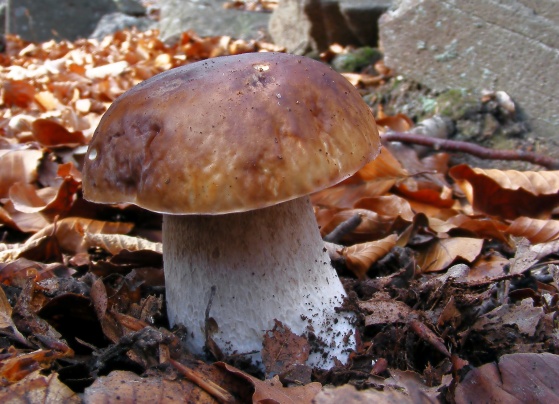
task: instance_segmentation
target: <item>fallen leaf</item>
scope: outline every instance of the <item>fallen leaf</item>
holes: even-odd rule
[[[263,403],[300,404],[313,403],[313,399],[320,391],[322,387],[320,383],[314,382],[303,386],[289,387],[283,387],[278,376],[268,380],[263,381],[242,371],[222,362],[218,362],[216,365],[241,378],[251,383],[254,387],[254,393],[252,399],[252,403]]]
[[[362,168],[349,178],[334,186],[318,192],[311,195],[311,200],[314,205],[327,206],[331,206],[341,208],[352,208],[355,202],[362,198],[378,196],[385,194],[394,184],[408,176],[407,172],[393,155],[384,146],[377,157]]]
[[[0,401],[7,404],[24,402],[33,403],[66,403],[70,404],[75,403],[77,404],[82,402],[78,394],[74,392],[66,385],[60,381],[56,373],[52,373],[48,376],[42,375],[40,370],[36,370],[21,380],[7,387],[0,389]]]
[[[35,94],[35,88],[30,84],[26,81],[22,80],[5,80],[3,84],[3,103],[10,106],[14,105],[22,108],[26,108],[34,100]]]
[[[423,273],[430,272],[435,272],[443,270],[450,266],[455,260],[459,258],[469,262],[474,261],[480,253],[483,245],[483,239],[456,237],[452,238],[438,240],[430,245],[427,249],[419,254],[417,261],[418,266]]]
[[[365,301],[360,301],[358,304],[361,310],[366,311],[365,322],[365,326],[401,323],[405,323],[408,321],[408,317],[413,311],[408,305],[403,302],[394,300],[378,299],[373,298],[373,299]]]
[[[347,268],[353,272],[359,279],[364,279],[368,270],[371,266],[373,264],[383,257],[396,245],[397,237],[394,233],[380,240],[360,244],[356,244],[342,249],[340,253],[345,259]]]
[[[295,334],[278,320],[274,320],[274,327],[264,334],[262,354],[262,360],[266,370],[266,374],[272,376],[282,373],[294,365],[301,364],[305,364],[310,354],[310,345],[306,338]]]
[[[130,232],[134,224],[122,222],[109,222],[89,219],[78,217],[67,217],[52,224],[45,227],[28,239],[28,242],[47,236],[54,235],[56,238],[61,249],[69,253],[76,253],[85,252],[91,246],[96,246],[96,244],[89,244],[90,238],[97,234],[103,234],[107,236],[111,234],[121,234]]]
[[[528,172],[491,170],[475,169],[464,164],[450,168],[449,174],[457,183],[464,192],[468,200],[477,211],[505,219],[513,220],[523,216],[541,219],[549,218],[550,214],[559,204],[559,171]]]
[[[128,236],[120,234],[104,234],[100,233],[96,234],[89,233],[85,233],[84,241],[86,246],[89,248],[94,247],[102,248],[114,256],[123,250],[133,251],[148,250],[155,251],[159,253],[163,253],[163,248],[162,243],[152,242],[138,237]]]
[[[37,150],[0,150],[0,198],[4,198],[8,197],[8,193],[13,184],[20,183],[30,184],[37,179],[37,168],[44,152]]]
[[[49,119],[36,119],[32,125],[32,133],[36,140],[43,145],[49,147],[74,147],[86,144],[86,139],[81,131],[73,132],[68,131],[66,128],[57,122]]]
[[[524,299],[518,304],[509,304],[500,306],[488,313],[482,316],[471,326],[472,330],[481,334],[491,330],[491,328],[513,327],[526,336],[531,337],[536,333],[537,327],[544,313],[543,307],[534,307],[532,299]]]
[[[38,350],[32,352],[13,356],[0,362],[0,376],[4,384],[10,384],[21,380],[42,367],[46,367],[52,362],[63,357],[72,356],[70,350],[70,354],[62,352],[56,352],[52,350]]]
[[[315,396],[314,403],[319,404],[353,404],[364,403],[387,404],[413,404],[418,402],[414,398],[397,388],[386,388],[381,391],[374,389],[358,390],[352,385],[347,384],[339,387],[329,387],[324,389]]]
[[[458,404],[477,402],[528,403],[540,403],[544,404],[559,402],[559,394],[557,390],[557,380],[559,380],[559,356],[549,353],[516,353],[502,356],[497,363],[488,363],[470,371],[456,387],[454,398]]]
[[[89,403],[114,403],[118,402],[163,404],[164,403],[194,402],[202,404],[217,404],[218,402],[213,397],[190,382],[185,380],[172,381],[160,376],[141,377],[134,373],[129,371],[113,371],[106,376],[102,376],[96,379],[92,385],[86,388],[83,394],[84,402]]]
[[[519,217],[510,223],[510,224],[504,231],[509,234],[519,237],[524,237],[534,244],[545,243],[557,240],[559,239],[559,220],[547,220],[535,219],[527,217]]]

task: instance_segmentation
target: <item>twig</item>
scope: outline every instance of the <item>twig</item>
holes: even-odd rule
[[[356,214],[344,221],[334,228],[330,233],[323,237],[323,241],[334,243],[338,243],[346,235],[350,233],[356,229],[362,222],[362,217],[360,214]]]
[[[221,403],[235,403],[236,401],[232,394],[227,391],[212,381],[208,379],[203,375],[195,370],[191,369],[180,363],[170,358],[170,363],[182,374],[189,380],[215,398]]]
[[[382,140],[388,142],[399,142],[427,146],[437,150],[460,152],[469,154],[483,159],[498,160],[515,160],[524,161],[539,165],[552,170],[559,169],[559,160],[536,153],[522,150],[495,150],[487,148],[468,142],[436,138],[405,132],[389,132],[381,136]]]

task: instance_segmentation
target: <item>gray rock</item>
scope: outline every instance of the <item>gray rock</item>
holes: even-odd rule
[[[118,10],[122,13],[133,16],[144,16],[146,13],[146,9],[143,5],[139,0],[113,0],[117,6]]]
[[[273,40],[277,45],[284,46],[291,53],[301,54],[316,53],[327,49],[330,44],[337,43],[344,45],[369,46],[376,46],[378,38],[378,28],[377,23],[380,16],[391,4],[393,0],[281,0],[272,15],[269,26],[269,30]]]
[[[38,42],[54,39],[63,39],[74,40],[81,37],[88,37],[94,30],[99,20],[106,14],[117,11],[116,5],[113,0],[23,0],[11,1],[10,32],[19,35],[26,40]],[[0,29],[4,32],[4,14],[0,19]]]
[[[380,36],[385,55],[385,64],[405,76],[436,90],[459,88],[504,90],[516,101],[539,143],[539,148],[549,154],[559,158],[559,150],[556,139],[559,132],[559,82],[558,78],[559,54],[559,8],[556,0],[446,0],[398,0],[395,8],[381,17],[380,24]]]
[[[157,22],[148,18],[131,16],[120,12],[107,14],[102,17],[93,33],[89,37],[93,39],[101,40],[106,36],[125,29],[134,27],[141,31],[143,31],[157,27]]]
[[[227,35],[237,39],[260,39],[266,35],[269,17],[268,13],[250,12],[233,9],[227,9],[223,7],[225,0],[161,0],[160,8],[161,12],[159,26],[161,31],[160,35],[163,41],[171,43],[178,39],[182,32],[192,30],[201,36],[212,36]]]

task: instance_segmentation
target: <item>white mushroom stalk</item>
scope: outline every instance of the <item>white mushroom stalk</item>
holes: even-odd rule
[[[335,364],[334,358],[345,364],[349,354],[355,347],[354,314],[346,312],[336,312],[342,305],[346,294],[325,250],[308,196],[270,207],[247,212],[224,215],[165,215],[163,223],[167,310],[171,323],[187,324],[190,338],[187,343],[193,352],[201,354],[205,343],[205,321],[212,288],[215,287],[209,316],[215,320],[219,328],[212,337],[225,354],[258,352],[253,358],[259,361],[264,332],[274,327],[274,318],[280,321],[299,336],[313,331],[320,345],[312,352],[307,364],[327,368]]]

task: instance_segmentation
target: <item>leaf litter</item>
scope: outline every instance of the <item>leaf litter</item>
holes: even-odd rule
[[[559,275],[558,172],[482,169],[465,165],[449,167],[449,154],[435,152],[426,156],[407,146],[386,142],[379,157],[342,183],[311,196],[323,238],[350,297],[345,308],[357,312],[359,343],[348,365],[325,370],[312,369],[304,364],[314,340],[293,333],[281,323],[263,333],[264,373],[240,353],[224,358],[216,346],[204,361],[193,357],[182,344],[189,331],[180,326],[170,330],[165,312],[160,216],[129,205],[98,206],[82,199],[80,167],[94,128],[112,101],[132,86],[160,72],[197,60],[228,54],[279,49],[267,43],[237,41],[227,37],[202,38],[186,31],[175,46],[164,45],[154,32],[121,31],[100,42],[92,40],[36,44],[7,36],[7,51],[0,55],[1,98],[0,139],[0,220],[3,239],[0,248],[0,400],[95,402],[117,397],[123,400],[170,402],[186,399],[196,402],[435,402],[468,402],[474,400],[558,401],[555,385],[559,339],[557,324]],[[364,94],[393,74],[378,61],[371,71],[345,74]],[[413,131],[415,123],[404,114],[386,115],[380,107],[376,111],[380,130]]]

